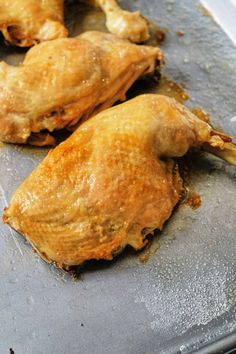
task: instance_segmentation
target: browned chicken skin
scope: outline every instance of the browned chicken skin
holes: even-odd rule
[[[48,133],[42,134],[41,130],[50,132],[67,127],[71,128],[81,119],[85,119],[96,112],[111,106],[118,100],[123,100],[128,89],[142,75],[154,72],[157,63],[161,62],[163,58],[161,51],[157,48],[132,44],[127,40],[120,39],[111,34],[99,32],[87,32],[75,38],[63,38],[39,44],[29,50],[22,65],[17,68],[0,61],[0,140],[5,142],[18,143],[30,143],[36,145],[47,145],[55,143],[53,137]]]
[[[196,117],[187,109],[173,99],[158,95],[149,94],[137,97],[125,103],[104,111],[87,121],[76,130],[70,138],[55,148],[17,190],[4,214],[3,221],[24,235],[43,258],[49,262],[55,262],[60,267],[67,268],[91,259],[110,259],[127,245],[131,245],[137,251],[146,245],[145,236],[155,229],[162,229],[164,223],[170,216],[182,193],[182,182],[172,158],[182,156],[192,147],[210,149],[213,153],[220,154],[231,163],[236,164],[236,146],[223,140],[230,141],[229,137],[215,132],[210,125]]]
[[[11,44],[24,47],[31,46],[37,43],[67,36],[68,32],[64,25],[64,0],[0,0],[0,28],[6,40]],[[107,26],[110,31],[120,37],[128,39],[134,42],[142,42],[149,38],[147,21],[141,16],[139,12],[131,12],[125,11],[120,8],[115,0],[95,0],[94,3],[103,9],[106,15],[107,21]]]

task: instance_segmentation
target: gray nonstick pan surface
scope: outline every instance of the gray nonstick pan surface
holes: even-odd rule
[[[86,266],[79,280],[74,280],[71,275],[45,264],[19,234],[0,224],[0,354],[10,353],[10,348],[17,354],[79,353],[104,354],[155,354],[189,353],[199,350],[199,353],[216,353],[229,350],[235,345],[236,317],[236,169],[215,158],[205,155],[199,155],[195,159],[191,174],[191,186],[202,198],[202,206],[195,210],[185,206],[180,207],[169,220],[162,232],[157,234],[153,241],[157,249],[146,263],[141,263],[137,255],[128,251],[111,262],[96,262]],[[217,128],[222,128],[236,138],[236,103],[236,49],[212,18],[204,15],[197,0],[129,0],[121,2],[123,7],[134,10],[139,8],[144,15],[169,30],[162,48],[166,56],[165,75],[184,85],[191,97],[187,105],[203,107],[212,114],[211,120]],[[37,149],[4,144],[0,148],[0,214],[16,188],[44,157],[47,149]],[[0,59],[15,63],[22,59],[22,50],[12,51],[1,43],[0,50]],[[184,36],[178,37],[176,31],[182,31]]]

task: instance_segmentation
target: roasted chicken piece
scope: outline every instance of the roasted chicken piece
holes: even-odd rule
[[[104,12],[106,16],[106,25],[108,29],[111,33],[115,34],[121,38],[126,38],[133,42],[137,43],[145,41],[149,38],[149,33],[147,20],[141,16],[139,11],[135,12],[131,12],[123,10],[120,8],[115,0],[95,0],[98,6],[100,6]]]
[[[0,0],[0,30],[7,41],[12,44],[23,47],[30,46],[40,42],[68,36],[68,32],[64,25],[64,0]],[[139,12],[133,12],[125,11],[120,8],[115,0],[94,0],[95,3],[102,8],[106,15],[107,19],[107,26],[110,31],[122,38],[128,39],[134,42],[141,42],[147,40],[149,37],[147,21],[141,16]]]
[[[12,44],[23,47],[31,46],[36,43],[62,37],[66,37],[68,33],[67,29],[64,26],[64,11],[63,0],[0,0],[0,30],[7,41]]]
[[[0,140],[13,143],[30,143],[36,145],[48,145],[54,143],[54,139],[48,132],[64,128],[72,128],[81,118],[85,119],[99,111],[111,106],[118,100],[124,100],[126,92],[130,87],[140,76],[154,72],[163,59],[162,52],[157,48],[132,44],[127,40],[120,39],[111,34],[99,32],[87,32],[75,38],[64,38],[42,43],[30,49],[25,58],[23,64],[18,67],[9,65],[4,62],[0,62]]]
[[[25,236],[25,237],[45,260],[65,269],[92,259],[112,259],[115,254],[129,245],[139,251],[146,243],[145,237],[155,229],[162,229],[164,223],[170,216],[174,207],[180,199],[183,190],[182,181],[175,163],[171,158],[183,156],[191,147],[211,149],[213,153],[220,154],[230,162],[236,164],[236,149],[227,136],[217,133],[205,122],[199,119],[175,100],[164,96],[151,94],[140,96],[98,114],[83,124],[64,142],[55,148],[23,183],[14,194],[9,207],[4,211],[3,221]]]

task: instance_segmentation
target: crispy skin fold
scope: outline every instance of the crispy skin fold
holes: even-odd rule
[[[162,229],[164,223],[170,216],[182,193],[182,181],[171,157],[181,157],[192,147],[212,146],[211,148],[224,150],[224,144],[232,144],[215,134],[211,127],[173,99],[158,95],[149,94],[137,97],[125,103],[103,111],[80,126],[71,137],[54,149],[22,184],[14,194],[9,206],[5,211],[3,221],[25,236],[26,238],[46,261],[55,262],[59,267],[68,268],[91,259],[112,259],[113,255],[128,244],[138,251],[146,244],[145,236],[155,229]]]
[[[53,144],[54,140],[50,132],[64,128],[71,128],[82,119],[86,119],[97,112],[111,106],[118,100],[124,100],[126,92],[130,87],[140,76],[154,72],[157,63],[161,63],[163,59],[162,52],[157,48],[132,44],[127,40],[120,39],[113,35],[99,32],[87,32],[75,38],[64,38],[42,43],[30,49],[25,58],[24,63],[17,68],[0,61],[0,140],[13,143],[30,143],[36,145],[46,145]]]

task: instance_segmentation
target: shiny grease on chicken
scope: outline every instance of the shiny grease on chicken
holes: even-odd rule
[[[81,119],[85,119],[104,109],[113,105],[116,101],[124,99],[127,91],[134,82],[143,75],[154,72],[163,60],[163,55],[159,48],[131,44],[128,40],[120,39],[111,34],[91,31],[74,38],[63,38],[39,44],[28,51],[23,63],[18,68],[0,61],[0,140],[4,142],[17,143],[29,143],[35,145],[49,145],[55,142],[50,132],[64,128],[73,128]]]
[[[65,269],[92,259],[112,259],[117,252],[129,245],[136,250],[142,249],[146,243],[146,235],[156,229],[161,229],[181,197],[183,190],[182,180],[173,158],[183,156],[192,147],[206,149],[221,156],[236,165],[236,149],[227,136],[215,132],[208,123],[204,122],[175,100],[164,96],[150,94],[140,96],[98,114],[80,126],[69,139],[57,146],[22,184],[14,194],[9,206],[4,213],[3,220],[25,237],[45,260]]]
[[[64,0],[0,0],[0,30],[5,38],[10,44],[24,47],[31,46],[37,43],[63,37],[67,37],[68,32],[64,24]],[[139,12],[130,12],[121,9],[115,0],[94,0],[92,2],[101,7],[105,13],[107,26],[110,31],[120,37],[128,39],[134,42],[143,42],[149,38],[148,27],[147,21],[141,16]]]

